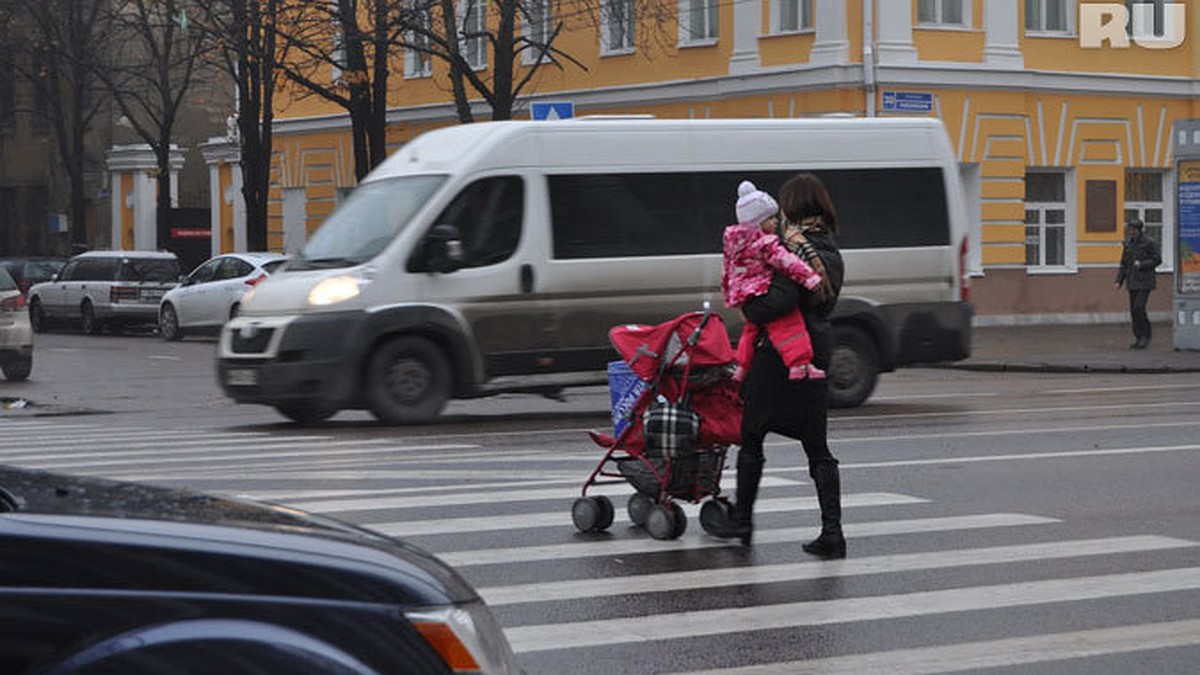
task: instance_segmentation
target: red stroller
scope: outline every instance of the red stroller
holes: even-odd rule
[[[740,442],[741,407],[736,385],[731,378],[735,356],[722,318],[705,307],[705,311],[685,314],[658,325],[624,325],[610,329],[610,340],[638,381],[632,405],[620,405],[614,396],[614,436],[593,431],[588,435],[607,451],[582,487],[582,496],[573,503],[572,519],[579,532],[604,531],[614,522],[614,508],[608,497],[601,495],[587,496],[590,486],[626,481],[636,490],[627,503],[628,515],[635,525],[644,527],[654,539],[675,539],[686,530],[686,515],[676,499],[702,504],[699,521],[706,532],[711,533],[727,519],[730,502],[720,495],[720,480],[728,447]]]

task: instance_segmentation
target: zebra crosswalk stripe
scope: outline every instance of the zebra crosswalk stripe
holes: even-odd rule
[[[1044,580],[968,588],[846,599],[797,602],[717,610],[706,610],[557,624],[516,626],[505,631],[515,652],[521,653],[607,645],[651,642],[679,638],[931,615],[976,610],[986,610],[1145,594],[1200,590],[1200,567],[1064,579]]]
[[[1021,665],[1200,645],[1200,620],[1176,621],[1069,632],[1046,635],[887,651],[864,654],[680,673],[675,675],[925,675]]]

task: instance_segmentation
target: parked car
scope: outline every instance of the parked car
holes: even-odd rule
[[[77,322],[88,335],[96,334],[107,328],[117,333],[129,325],[144,324],[154,325],[157,321],[159,304],[164,294],[178,284],[180,276],[179,261],[173,253],[161,251],[92,251],[71,258],[54,280],[33,285],[26,296],[34,332],[42,332],[53,323]]]
[[[0,258],[0,267],[4,267],[14,279],[22,293],[27,293],[30,287],[35,284],[51,280],[65,265],[68,259],[56,257],[10,257],[8,258]]]
[[[167,340],[179,340],[188,332],[217,332],[226,321],[237,315],[242,297],[246,291],[269,276],[287,260],[286,255],[275,253],[231,253],[214,257],[203,263],[182,280],[181,284],[164,295],[159,305],[158,324],[162,337]]]
[[[26,310],[25,297],[15,281],[2,265],[0,268],[0,369],[7,380],[26,380],[32,371],[33,353],[33,334]]]
[[[474,589],[451,568],[423,550],[388,537],[294,509],[130,483],[78,478],[0,466],[0,636],[0,672],[7,674],[138,675],[173,673],[205,674],[264,673],[360,675],[383,674],[519,673],[512,650],[494,616]]]

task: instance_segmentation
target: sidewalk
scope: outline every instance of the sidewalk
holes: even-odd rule
[[[1154,323],[1152,343],[1145,350],[1129,350],[1128,345],[1134,341],[1129,324],[1036,325],[975,327],[972,334],[972,355],[969,359],[945,365],[950,368],[987,371],[1038,372],[1157,373],[1170,372],[1200,372],[1200,351],[1174,351],[1172,325],[1168,322]]]

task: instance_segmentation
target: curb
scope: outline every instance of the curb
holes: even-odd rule
[[[965,364],[958,363],[935,366],[950,369],[984,372],[1066,373],[1127,374],[1155,374],[1200,372],[1200,366],[1169,366],[1165,365],[1155,366],[1099,365],[1071,365],[1040,363],[987,363]]]

